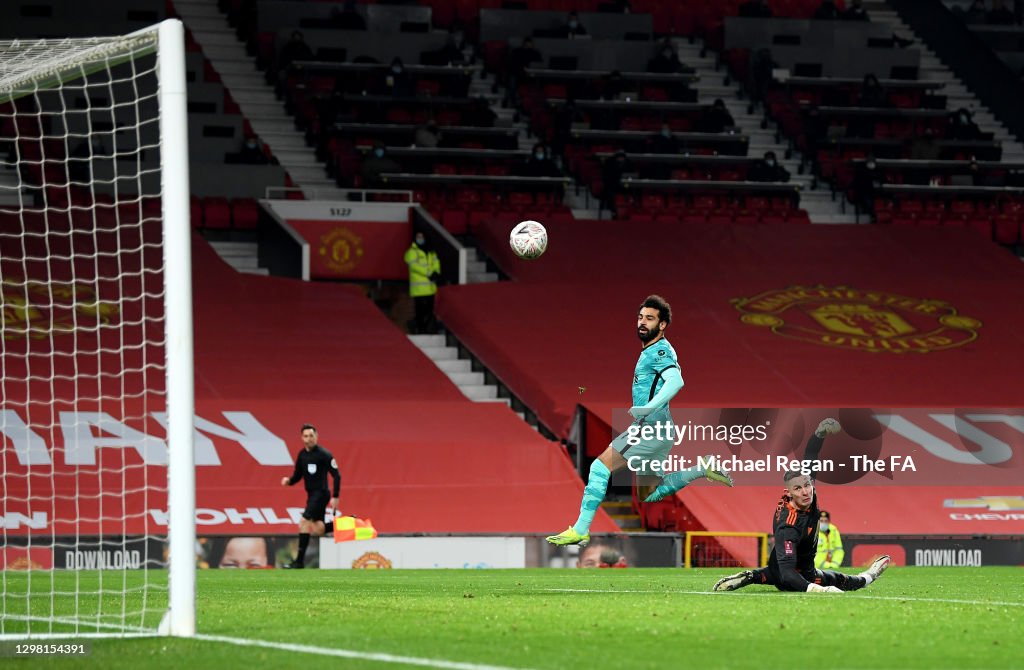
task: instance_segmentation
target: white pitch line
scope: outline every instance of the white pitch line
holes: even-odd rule
[[[943,598],[888,596],[876,596],[851,593],[846,593],[841,597],[874,600],[943,603],[955,604],[1024,607],[1024,602],[1014,601],[995,601]],[[724,596],[725,592],[697,591],[647,590],[585,589],[553,588],[539,589],[550,592],[589,593],[646,593],[712,596]],[[778,592],[746,592],[742,597],[759,596],[776,597]]]
[[[454,670],[525,670],[510,667],[452,661],[421,657],[401,656],[384,653],[366,652],[352,650],[288,643],[213,635],[197,634],[193,639],[244,646],[249,646],[353,659]]]

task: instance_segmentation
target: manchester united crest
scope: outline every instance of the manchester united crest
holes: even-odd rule
[[[73,332],[76,328],[110,323],[119,311],[116,303],[99,300],[92,288],[80,283],[53,281],[46,282],[5,278],[0,284],[0,329],[4,340],[32,339],[39,340],[48,339],[54,335]]]
[[[958,314],[956,308],[944,301],[909,297],[880,291],[862,290],[843,286],[831,287],[819,285],[810,287],[794,286],[785,289],[768,291],[749,298],[736,298],[731,301],[742,314],[740,321],[746,324],[770,329],[775,334],[828,346],[872,352],[905,353],[911,352],[924,353],[954,348],[975,340],[982,325],[979,320]]]
[[[319,254],[324,257],[326,265],[332,270],[342,274],[353,271],[358,265],[364,253],[362,246],[362,239],[348,228],[339,227],[321,236]]]

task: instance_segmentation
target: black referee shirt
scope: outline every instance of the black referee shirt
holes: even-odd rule
[[[319,445],[315,445],[310,451],[303,447],[296,456],[295,469],[289,480],[289,485],[293,485],[303,478],[305,485],[305,491],[312,492],[327,490],[327,477],[329,472],[333,479],[333,490],[332,497],[339,497],[341,476],[334,458],[328,451]]]

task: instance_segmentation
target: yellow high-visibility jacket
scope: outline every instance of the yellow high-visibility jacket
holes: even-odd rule
[[[830,530],[827,534],[819,530],[817,552],[815,558],[815,567],[819,569],[834,569],[840,567],[843,561],[845,554],[842,544],[841,534],[836,526],[830,524]]]
[[[440,262],[436,253],[432,251],[426,251],[413,243],[404,255],[404,261],[409,267],[409,292],[411,297],[421,297],[434,295],[437,291],[437,286],[430,278],[431,274],[440,272]]]

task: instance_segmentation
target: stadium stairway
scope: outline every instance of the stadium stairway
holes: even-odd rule
[[[694,85],[702,102],[709,102],[721,98],[743,134],[749,136],[748,156],[759,159],[768,151],[774,152],[780,165],[789,171],[791,182],[801,186],[800,207],[807,211],[813,223],[857,223],[853,211],[846,211],[840,198],[835,200],[828,189],[817,189],[815,179],[810,175],[800,173],[801,157],[795,150],[787,157],[788,145],[781,138],[774,122],[762,128],[763,116],[759,113],[752,113],[740,83],[732,81],[713,55],[709,55],[706,48],[700,40],[692,42],[677,37],[674,41],[681,62],[695,69],[700,78]]]
[[[210,240],[210,244],[220,257],[238,272],[258,275],[269,276],[269,269],[259,265],[258,258],[258,242],[220,241]]]
[[[914,47],[921,51],[921,65],[919,78],[925,80],[938,80],[946,82],[943,92],[947,97],[949,110],[954,110],[964,107],[972,111],[973,119],[983,131],[993,133],[995,139],[1002,143],[1002,162],[1017,162],[1024,161],[1024,145],[1014,139],[1005,126],[997,120],[990,110],[983,106],[978,99],[956,75],[940,60],[932,49],[927,46],[916,32],[902,20],[896,11],[889,6],[885,0],[868,0],[863,4],[874,22],[890,25],[895,33],[904,36],[912,36],[915,41]]]
[[[314,190],[335,189],[335,182],[327,177],[323,163],[318,160],[312,148],[308,147],[302,133],[296,129],[294,121],[256,66],[255,58],[248,55],[215,0],[177,0],[174,4],[176,11],[201,47],[204,55],[220,76],[225,87],[236,102],[260,139],[271,151],[295,182],[310,196]]]
[[[485,372],[473,371],[471,360],[459,357],[459,347],[446,344],[445,334],[424,334],[422,335],[409,335],[409,340],[419,348],[459,389],[467,398],[475,402],[508,402],[508,398],[499,398],[497,385],[486,383]]]
[[[488,271],[486,256],[477,247],[467,246],[466,248],[471,257],[474,259],[467,262],[467,283],[472,284],[481,283],[494,282],[499,280],[499,275],[495,272]]]
[[[620,499],[607,499],[601,503],[601,507],[619,526],[623,532],[646,532],[641,516],[634,512],[632,500],[626,498]]]

